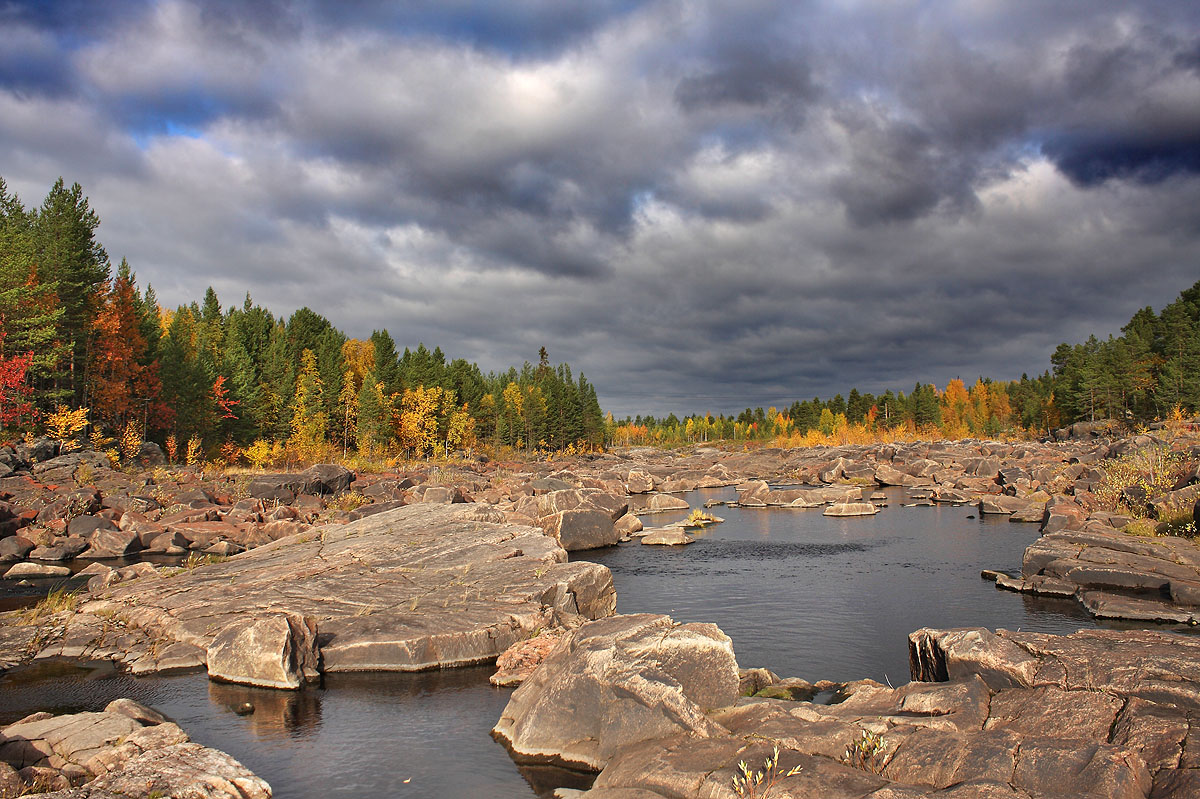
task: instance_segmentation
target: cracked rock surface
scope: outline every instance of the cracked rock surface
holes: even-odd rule
[[[566,551],[538,528],[476,520],[474,505],[421,504],[384,512],[353,522],[290,536],[220,562],[169,575],[147,574],[92,592],[74,611],[56,614],[35,628],[17,625],[14,613],[0,629],[0,644],[21,653],[10,661],[60,656],[120,660],[136,673],[200,666],[233,634],[231,627],[259,619],[263,628],[238,640],[274,642],[297,653],[289,659],[299,676],[292,685],[272,669],[269,680],[290,688],[311,677],[317,657],[322,671],[411,671],[486,662],[538,630],[612,614],[616,602],[609,569],[595,564],[566,562]],[[296,636],[269,634],[282,617],[306,639],[297,645]],[[268,651],[260,661],[277,660],[281,653]],[[220,673],[227,680],[240,681],[235,671]],[[263,665],[246,667],[262,673]]]
[[[15,796],[33,793],[57,799],[179,797],[189,799],[270,799],[271,787],[227,754],[190,741],[185,731],[156,712],[129,699],[117,699],[102,711],[60,715],[37,713],[0,730],[0,796]]]
[[[894,689],[868,680],[842,685],[837,705],[753,697],[705,713],[713,726],[700,731],[680,729],[652,740],[621,741],[601,736],[595,744],[612,751],[590,791],[562,794],[590,799],[683,799],[687,797],[736,797],[732,784],[742,761],[753,771],[763,769],[778,747],[774,799],[809,797],[904,799],[920,797],[1003,797],[1007,799],[1047,799],[1063,797],[1120,797],[1124,799],[1183,799],[1200,795],[1200,639],[1166,632],[1092,630],[1061,636],[975,629],[923,630],[910,635],[913,676],[922,679]]]

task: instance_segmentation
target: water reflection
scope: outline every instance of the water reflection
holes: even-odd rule
[[[320,690],[309,688],[293,691],[284,691],[214,682],[209,682],[208,687],[209,698],[214,704],[223,706],[226,711],[238,715],[244,715],[255,735],[263,739],[292,737],[316,732],[321,724],[321,710],[323,694]],[[241,709],[248,704],[254,709],[250,714]]]

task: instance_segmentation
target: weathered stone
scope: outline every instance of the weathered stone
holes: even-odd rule
[[[338,495],[348,490],[355,477],[354,473],[345,467],[335,464],[315,464],[303,473],[310,478],[308,486],[313,493]]]
[[[117,698],[104,707],[104,713],[115,713],[126,716],[143,725],[157,725],[169,721],[167,717],[149,707],[128,698]]]
[[[207,649],[207,665],[210,678],[261,687],[295,689],[319,679],[320,671],[319,653],[316,642],[317,631],[315,619],[279,614],[270,617],[241,619],[230,623],[218,633]]]
[[[677,546],[694,543],[694,538],[688,534],[682,527],[665,527],[651,530],[641,537],[641,543],[645,545],[654,545]]]
[[[616,528],[609,512],[595,509],[577,509],[558,512],[544,522],[547,534],[556,539],[567,552],[599,548],[614,545],[619,542],[622,535]]]
[[[507,744],[517,760],[550,761],[590,770],[602,769],[620,748],[680,731],[702,736],[719,735],[722,729],[704,715],[704,710],[734,703],[738,695],[738,670],[729,639],[712,624],[677,625],[669,617],[643,614],[590,622],[570,633],[513,695],[492,733]]]
[[[989,495],[980,499],[979,506],[980,512],[984,514],[1009,515],[1029,507],[1030,503],[1022,499],[1005,495]]]
[[[614,523],[614,530],[622,537],[624,537],[642,531],[644,528],[642,521],[633,513],[627,513]]]
[[[654,494],[649,497],[647,504],[637,511],[640,514],[680,510],[688,510],[690,507],[687,502],[679,498],[666,494]]]
[[[474,506],[420,504],[278,540],[219,563],[201,565],[162,581],[136,581],[108,587],[105,601],[82,602],[70,625],[83,643],[102,634],[108,615],[117,610],[134,621],[125,650],[155,643],[159,651],[177,641],[206,651],[218,633],[234,621],[283,613],[320,619],[322,665],[325,671],[412,671],[487,662],[535,631],[613,613],[616,599],[607,567],[584,562],[566,562],[566,552],[540,529],[470,520]],[[162,665],[143,658],[137,668],[155,670]],[[59,652],[52,640],[42,648],[47,654]],[[105,657],[123,657],[119,650]]]
[[[489,679],[492,684],[507,687],[516,687],[531,675],[553,649],[560,643],[563,633],[559,630],[547,630],[530,639],[514,643],[497,658],[496,671]]]
[[[636,469],[632,469],[629,473],[626,479],[626,487],[629,494],[644,494],[652,492],[655,487],[653,476],[644,470]]]
[[[20,535],[16,535],[0,539],[0,563],[9,562],[25,558],[34,547],[34,543]]]
[[[101,528],[94,531],[88,539],[87,557],[96,558],[116,558],[123,557],[141,550],[142,546],[141,540],[138,534],[132,531],[125,531],[109,528]]]
[[[879,510],[876,506],[868,502],[860,502],[856,503],[846,502],[832,505],[824,510],[823,515],[828,516],[842,517],[857,516],[864,516],[877,514]]]
[[[910,474],[898,470],[885,464],[881,464],[876,470],[874,476],[875,481],[881,485],[888,486],[910,486],[918,484],[921,481],[916,477]]]
[[[37,563],[23,562],[12,565],[4,574],[4,578],[64,577],[70,575],[70,568],[63,566],[54,566]]]

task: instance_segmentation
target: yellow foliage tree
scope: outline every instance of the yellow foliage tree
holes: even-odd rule
[[[328,424],[322,401],[323,385],[318,372],[315,356],[311,349],[304,349],[301,356],[301,369],[296,381],[295,408],[291,422],[292,433],[289,442],[299,458],[307,460],[319,456],[324,445]]]
[[[426,388],[421,385],[414,388],[405,390],[401,399],[399,426],[399,438],[401,446],[418,456],[422,456],[431,451],[438,440],[438,418],[444,391],[439,387]]]

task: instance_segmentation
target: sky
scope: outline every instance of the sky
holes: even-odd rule
[[[759,2],[595,0],[260,0],[59,0],[0,0],[0,174],[27,205],[38,205],[56,178],[80,183],[102,221],[97,234],[115,263],[124,257],[167,307],[200,299],[210,284],[228,306],[247,294],[279,315],[310,306],[354,338],[386,327],[401,347],[426,343],[495,371],[536,359],[541,346],[595,383],[603,406],[616,414],[727,412],[849,391],[910,390],[914,383],[1041,373],[1058,343],[1114,334],[1140,306],[1160,308],[1200,278],[1200,4],[1192,2],[1046,2],[1042,0]]]

